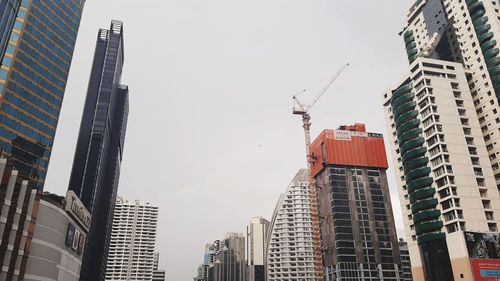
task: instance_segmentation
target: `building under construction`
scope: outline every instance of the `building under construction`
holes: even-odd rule
[[[387,280],[399,280],[400,270],[400,254],[392,210],[386,172],[388,167],[383,138],[381,134],[367,133],[364,124],[357,124],[353,126],[342,126],[336,130],[324,130],[312,143],[310,147],[312,162],[311,172],[315,179],[318,195],[319,215],[321,235],[321,243],[325,280]]]

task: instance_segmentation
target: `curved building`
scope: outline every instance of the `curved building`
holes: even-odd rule
[[[308,172],[306,169],[301,169],[295,176],[284,194],[282,194],[274,211],[267,239],[268,240],[266,257],[267,261],[267,281],[293,280],[312,281],[316,280],[314,268],[314,251],[312,239],[311,213],[310,206],[310,196]]]

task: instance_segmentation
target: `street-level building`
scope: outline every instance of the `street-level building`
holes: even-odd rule
[[[24,281],[53,280],[76,281],[80,280],[80,273],[86,237],[90,223],[90,214],[73,192],[69,191],[65,197],[59,196],[45,192],[42,194],[39,206],[38,215],[33,238],[31,244],[31,249],[27,260],[26,273],[24,277]]]
[[[487,146],[484,141],[481,126],[469,87],[471,72],[458,63],[420,57],[415,59],[409,68],[409,72],[394,89],[384,93],[384,106],[387,126],[391,136],[391,144],[394,166],[398,185],[414,280],[474,280],[470,256],[465,241],[464,230],[484,233],[497,232],[500,221],[500,199],[493,171],[490,164]]]
[[[400,280],[400,263],[399,248],[391,204],[389,188],[386,173],[388,166],[383,138],[381,134],[366,132],[365,124],[356,124],[352,126],[341,126],[335,130],[325,130],[311,143],[310,150],[313,158],[312,171],[318,191],[318,200],[320,223],[322,252],[325,280],[332,281],[355,280],[379,280],[392,281]]]

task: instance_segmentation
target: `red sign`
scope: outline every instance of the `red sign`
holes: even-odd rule
[[[475,281],[500,281],[500,260],[496,259],[471,259],[471,263],[474,275]]]

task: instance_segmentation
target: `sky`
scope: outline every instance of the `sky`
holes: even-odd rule
[[[130,88],[130,111],[118,195],[130,200],[138,199],[160,207],[156,248],[160,253],[160,264],[167,272],[167,279],[173,281],[192,280],[203,257],[205,243],[224,237],[225,232],[245,232],[251,217],[260,216],[270,219],[280,193],[284,192],[295,173],[306,166],[304,138],[300,117],[292,115],[292,95],[306,89],[300,99],[310,102],[342,64],[349,62],[350,66],[336,81],[311,111],[313,139],[324,129],[346,124],[365,123],[369,131],[387,134],[382,107],[382,94],[401,79],[406,71],[407,62],[403,41],[397,33],[402,29],[409,1],[393,0],[368,1],[300,0],[87,0],[82,19],[50,164],[45,190],[63,195],[67,189],[88,82],[98,28],[108,28],[112,19],[123,20],[125,39],[125,61],[122,80]],[[394,210],[399,234],[403,234],[402,219],[391,162],[388,174]]]

